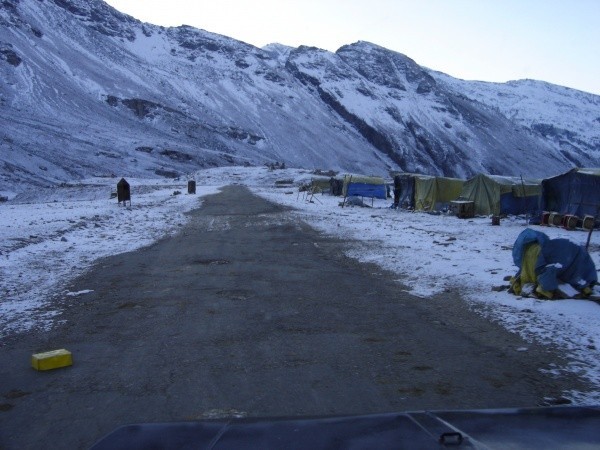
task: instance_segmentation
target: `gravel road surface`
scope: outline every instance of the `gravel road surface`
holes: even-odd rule
[[[257,197],[241,186],[228,186],[220,193],[206,198],[202,207],[192,212],[190,222],[176,235],[141,250],[104,259],[68,287],[69,291],[94,290],[89,294],[61,299],[60,323],[50,331],[11,336],[0,345],[0,449],[53,448],[86,448],[119,425],[141,422],[194,420],[230,416],[285,416],[377,413],[390,411],[538,406],[548,398],[559,399],[565,390],[586,388],[575,378],[555,378],[539,370],[563,361],[552,350],[532,345],[472,312],[456,293],[423,300],[405,293],[393,275],[343,256],[345,243],[329,239],[296,220],[288,210]],[[31,354],[65,347],[73,353],[74,366],[40,373],[29,367]]]

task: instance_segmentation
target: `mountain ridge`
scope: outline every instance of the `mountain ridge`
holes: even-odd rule
[[[261,49],[232,38],[185,26],[167,28],[145,23],[121,13],[100,0],[2,0],[0,12],[0,73],[4,81],[0,86],[0,119],[5,125],[0,133],[0,191],[14,191],[30,186],[44,186],[93,175],[178,176],[203,167],[226,165],[254,165],[280,161],[290,166],[385,174],[393,170],[466,177],[482,171],[490,174],[546,176],[577,166],[600,166],[600,97],[541,82],[498,85],[464,81],[421,67],[409,57],[363,40],[343,46],[334,53],[307,46],[293,48],[274,43]]]

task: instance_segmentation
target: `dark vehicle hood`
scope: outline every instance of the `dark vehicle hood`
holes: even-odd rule
[[[271,419],[255,418],[211,420],[195,422],[142,424],[128,425],[117,429],[93,446],[92,450],[145,449],[233,449],[246,448],[325,449],[333,448],[422,449],[443,448],[472,449],[529,449],[552,448],[586,449],[600,448],[600,406],[588,407],[558,407],[518,409],[416,412],[393,413],[357,416],[309,418],[283,418]]]

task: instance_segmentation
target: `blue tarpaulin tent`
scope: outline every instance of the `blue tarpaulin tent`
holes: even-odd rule
[[[387,199],[387,190],[385,182],[381,177],[371,177],[356,175],[345,175],[344,177],[343,194],[349,197],[354,196],[372,198]]]
[[[566,215],[574,215],[582,218],[587,215],[596,217],[600,211],[600,168],[575,168],[565,173],[542,181],[542,193],[541,206],[543,211],[551,211]]]

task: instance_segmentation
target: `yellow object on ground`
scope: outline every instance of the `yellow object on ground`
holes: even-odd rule
[[[533,243],[528,245],[523,253],[521,271],[520,277],[523,284],[528,283],[532,283],[537,284],[537,276],[535,271],[535,267],[541,250],[541,246],[537,243]]]
[[[518,278],[511,278],[511,288],[516,295],[520,295],[523,286],[529,283],[537,284],[537,276],[535,272],[535,267],[541,248],[540,244],[532,243],[527,246],[523,254],[520,273]]]
[[[32,355],[32,367],[37,370],[40,371],[50,370],[63,367],[70,366],[73,364],[71,352],[65,349],[56,350]]]
[[[553,299],[554,295],[555,294],[551,291],[547,291],[543,289],[542,288],[539,284],[536,288],[536,293],[540,296],[542,296],[548,299]]]

